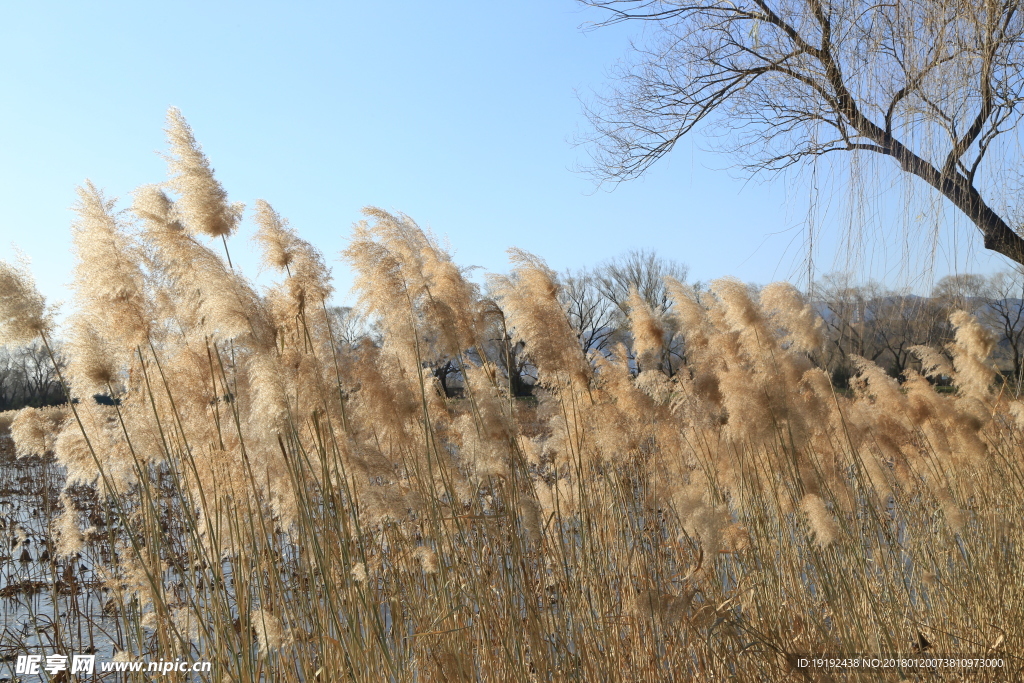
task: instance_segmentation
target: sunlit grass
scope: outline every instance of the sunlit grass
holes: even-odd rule
[[[337,681],[794,680],[793,663],[801,653],[881,655],[925,653],[1004,658],[1008,667],[1020,667],[1023,577],[1018,568],[1024,494],[1019,403],[995,392],[986,358],[992,342],[969,316],[959,316],[952,372],[958,393],[944,396],[913,371],[902,385],[865,360],[849,395],[838,395],[813,360],[823,341],[820,323],[793,287],[777,283],[754,298],[739,281],[721,280],[701,295],[672,280],[670,309],[650,310],[638,296],[630,300],[633,348],[586,356],[559,305],[557,279],[538,257],[514,251],[512,273],[492,279],[488,298],[412,220],[371,209],[343,254],[356,273],[360,312],[379,322],[382,344],[339,345],[325,304],[331,290],[324,259],[265,203],[258,205],[259,241],[281,281],[261,294],[201,234],[227,238],[239,210],[227,202],[180,116],[175,115],[175,202],[156,186],[141,189],[124,215],[91,186],[83,189],[76,228],[78,305],[62,381],[75,402],[51,411],[23,410],[12,421],[19,453],[53,453],[68,477],[52,528],[54,576],[85,558],[103,586],[109,638],[130,655],[213,661],[210,681]],[[7,268],[2,310],[9,341],[53,336],[43,303],[23,273]],[[520,340],[541,379],[533,401],[516,398],[497,358]],[[687,362],[669,377],[656,363],[669,315],[681,329]],[[91,611],[53,621],[52,643],[83,650]],[[456,360],[466,397],[446,399],[427,367],[441,358]],[[862,670],[846,680],[898,680],[915,672]],[[1004,671],[971,673],[979,680],[1008,680]]]

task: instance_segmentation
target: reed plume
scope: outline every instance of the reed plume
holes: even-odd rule
[[[436,239],[407,216],[368,208],[341,256],[354,270],[358,312],[373,322],[375,334],[343,344],[327,307],[332,291],[328,263],[265,200],[256,202],[257,242],[277,281],[262,290],[196,236],[230,235],[238,219],[179,112],[171,111],[173,198],[157,185],[141,187],[126,214],[90,183],[81,188],[74,229],[78,311],[69,326],[68,407],[6,414],[21,464],[52,451],[64,476],[64,490],[47,525],[60,571],[92,567],[94,585],[105,588],[118,651],[157,658],[202,656],[216,665],[211,680],[691,680],[792,681],[792,652],[910,652],[925,627],[941,652],[965,642],[996,643],[1006,658],[1021,648],[1021,581],[1012,550],[1020,544],[1022,409],[991,371],[992,340],[970,315],[955,313],[956,341],[948,350],[917,349],[923,375],[908,366],[898,379],[869,359],[855,358],[850,390],[837,390],[819,363],[824,333],[810,303],[791,285],[777,282],[759,290],[726,278],[701,291],[669,278],[667,305],[654,307],[630,291],[628,333],[600,352],[582,348],[559,295],[559,279],[540,257],[512,249],[510,274],[491,276],[483,292]],[[51,334],[47,309],[23,270],[0,264],[0,335],[13,343]],[[72,608],[54,615],[54,631],[71,648],[89,647]],[[951,375],[957,393],[940,393],[925,376]]]
[[[0,343],[16,345],[28,343],[51,330],[53,325],[51,312],[47,310],[45,299],[37,290],[30,274],[23,268],[17,267],[4,261],[0,261]]]
[[[540,371],[542,381],[554,384],[569,381],[582,388],[589,383],[591,371],[573,333],[558,297],[559,285],[555,273],[540,259],[534,255],[518,249],[509,249],[509,256],[514,267],[511,276],[493,276],[490,284],[507,314],[516,338],[527,342],[530,355]]]
[[[225,238],[234,233],[245,206],[239,203],[229,204],[226,191],[215,177],[209,162],[195,138],[192,130],[179,109],[173,107],[168,110],[166,132],[170,150],[168,161],[170,176],[168,186],[180,196],[177,206],[179,214],[186,228],[192,233]]]

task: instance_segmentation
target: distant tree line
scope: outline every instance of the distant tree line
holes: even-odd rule
[[[829,342],[820,361],[832,374],[834,384],[844,388],[855,371],[852,356],[859,356],[877,362],[897,378],[919,362],[911,350],[914,346],[925,345],[944,350],[954,337],[948,316],[958,309],[973,314],[994,336],[996,344],[992,359],[1004,380],[1009,380],[1019,389],[1024,367],[1024,277],[1018,270],[988,276],[969,274],[943,277],[928,296],[918,296],[872,282],[865,285],[853,284],[847,276],[827,276],[813,286],[811,297],[827,328]]]
[[[1013,271],[989,276],[972,274],[943,277],[926,297],[873,282],[858,284],[846,275],[829,275],[814,284],[806,295],[825,326],[826,344],[811,360],[829,372],[836,387],[845,390],[856,371],[855,357],[862,357],[882,365],[893,377],[902,378],[909,368],[920,369],[920,363],[912,348],[921,345],[945,351],[955,334],[948,317],[957,309],[972,313],[994,336],[996,344],[992,359],[1002,378],[1019,391],[1024,377],[1024,275]],[[671,312],[672,303],[665,284],[666,276],[686,282],[687,266],[647,251],[632,251],[592,268],[561,273],[559,296],[582,350],[593,357],[614,353],[626,355],[635,374],[645,369],[636,354],[629,324],[630,298],[633,293],[651,310],[664,336],[660,358],[644,360],[671,377],[685,366],[685,341]],[[489,361],[504,375],[514,396],[529,396],[533,391],[538,377],[530,359],[530,349],[514,340],[513,331],[507,329],[499,303],[492,301],[493,332],[487,348],[475,350],[474,362]],[[442,356],[426,363],[447,397],[461,396],[462,378],[459,359]],[[700,283],[693,284],[700,297],[710,295]]]
[[[948,316],[957,309],[974,315],[997,339],[993,359],[1003,378],[1019,392],[1024,376],[1024,275],[1018,270],[988,276],[971,274],[943,277],[926,297],[874,283],[858,284],[846,275],[829,275],[814,283],[807,296],[825,325],[827,343],[812,360],[830,373],[834,386],[845,389],[856,372],[855,356],[881,364],[897,379],[909,369],[921,367],[911,348],[922,345],[944,350],[954,337]],[[592,356],[625,353],[635,374],[645,369],[634,350],[629,320],[631,296],[637,296],[652,312],[663,336],[661,356],[643,359],[671,377],[686,365],[684,339],[671,312],[672,303],[664,280],[667,276],[685,283],[687,266],[647,250],[632,251],[592,268],[561,273],[559,296],[582,350]],[[498,301],[487,298],[482,312],[490,330],[486,344],[462,359],[438,354],[423,361],[448,399],[463,396],[462,364],[468,360],[477,365],[485,362],[501,375],[513,396],[528,397],[534,392],[538,376],[527,346],[516,338]],[[0,347],[0,411],[57,404],[65,401],[56,372],[44,348],[36,343],[16,348]],[[380,346],[384,341],[374,322],[350,307],[329,308],[332,330],[339,352],[357,351],[361,345]],[[704,296],[700,282],[691,285]],[[430,348],[432,340],[424,339],[424,348]]]
[[[41,343],[36,342],[28,345],[17,347],[0,346],[0,412],[28,407],[39,407],[59,404],[65,402],[64,393],[59,382],[56,370],[46,350]],[[58,350],[58,362],[62,362],[59,355]]]
[[[634,290],[654,311],[666,312],[671,304],[665,282],[666,276],[685,281],[687,274],[686,266],[647,250],[634,250],[592,268],[565,272],[559,276],[559,295],[570,326],[576,334],[582,349],[588,353],[610,353],[614,345],[621,344],[631,353],[632,344],[628,329],[629,297]],[[530,351],[523,342],[515,339],[514,331],[506,323],[506,316],[497,298],[485,298],[481,312],[489,332],[482,348],[471,349],[467,358],[455,358],[440,354],[425,360],[424,365],[437,380],[440,389],[449,399],[463,396],[462,364],[468,360],[476,364],[486,363],[501,375],[511,394],[518,397],[527,397],[533,394],[537,380],[537,371],[530,358]],[[334,307],[329,309],[335,341],[340,351],[354,351],[362,344],[379,345],[384,341],[375,324],[350,307]],[[666,340],[662,363],[670,372],[682,363],[682,349],[674,326],[667,324],[664,332]],[[423,348],[429,348],[438,340],[423,339]]]

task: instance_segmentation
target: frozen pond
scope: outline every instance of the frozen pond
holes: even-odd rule
[[[111,660],[121,639],[116,620],[103,608],[113,608],[94,568],[91,553],[100,547],[94,543],[80,556],[58,560],[54,558],[49,529],[60,510],[59,495],[64,477],[52,461],[37,457],[15,460],[10,436],[0,434],[0,589],[0,680],[47,680],[47,674],[15,673],[19,657],[41,656],[40,667],[47,666],[46,656],[65,655],[70,669],[73,655],[95,655],[97,662]],[[104,521],[94,509],[92,520],[101,529]],[[60,657],[49,662],[59,668]],[[93,678],[76,674],[78,680],[89,680]]]

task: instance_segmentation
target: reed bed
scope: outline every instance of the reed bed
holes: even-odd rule
[[[558,278],[539,258],[513,249],[511,273],[491,278],[486,295],[412,219],[369,208],[342,255],[355,272],[360,311],[379,324],[381,343],[340,344],[327,311],[331,288],[325,259],[264,201],[256,204],[257,240],[280,281],[260,292],[231,264],[228,248],[243,208],[229,203],[180,112],[169,116],[171,180],[136,191],[131,208],[121,212],[91,184],[82,188],[75,227],[77,308],[65,346],[69,362],[62,378],[72,402],[60,409],[20,411],[10,425],[19,455],[53,454],[67,478],[50,530],[54,566],[86,558],[104,592],[106,632],[125,656],[212,661],[210,681],[569,681],[1010,680],[1021,669],[1024,575],[1020,570],[1024,404],[994,388],[990,336],[967,314],[955,314],[956,339],[947,356],[920,348],[925,372],[953,376],[957,393],[940,396],[925,377],[910,371],[902,385],[863,360],[851,395],[838,395],[814,360],[823,343],[821,324],[793,286],[774,283],[754,297],[743,283],[725,278],[701,293],[671,280],[669,310],[652,310],[636,295],[631,302],[632,343],[607,354],[584,354],[560,304]],[[797,670],[796,658],[809,653],[832,655],[938,654],[1004,658],[1003,670]],[[0,321],[6,342],[53,341],[52,321],[28,274],[5,264],[0,269]],[[482,351],[497,340],[508,352],[520,340],[540,378],[533,399],[514,397],[506,371]],[[441,358],[461,367],[465,397],[445,398],[429,368]],[[669,376],[658,362],[670,320],[682,334],[686,364]],[[54,620],[51,642],[84,652],[82,618]]]

